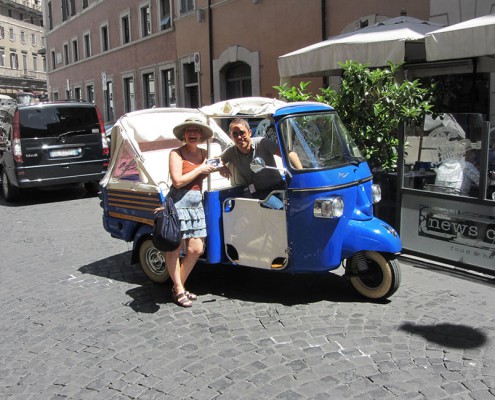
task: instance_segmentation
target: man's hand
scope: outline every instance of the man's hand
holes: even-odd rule
[[[223,166],[219,169],[220,175],[226,178],[230,178],[231,174],[229,169],[225,166]]]

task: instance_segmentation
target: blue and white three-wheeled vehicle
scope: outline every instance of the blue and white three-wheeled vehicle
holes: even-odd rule
[[[380,187],[373,184],[370,169],[334,109],[327,105],[313,102],[287,103],[278,100],[253,97],[228,100],[198,109],[176,108],[156,108],[129,113],[121,117],[111,130],[111,158],[107,174],[101,182],[101,191],[104,227],[113,237],[133,243],[132,262],[139,262],[147,276],[154,282],[161,283],[169,278],[163,254],[152,245],[151,235],[155,208],[161,205],[169,190],[168,158],[170,150],[182,145],[172,134],[173,127],[191,116],[197,116],[212,127],[215,136],[204,144],[210,158],[217,157],[228,146],[234,145],[226,133],[229,121],[236,117],[246,118],[253,128],[253,136],[263,135],[279,143],[281,156],[276,156],[277,166],[267,166],[261,159],[254,159],[251,167],[254,173],[263,168],[277,168],[287,185],[276,193],[284,202],[283,210],[266,207],[264,200],[250,198],[240,174],[230,165],[230,178],[221,176],[220,172],[214,172],[205,179],[203,191],[208,235],[201,261],[208,264],[227,264],[271,270],[275,273],[327,273],[342,266],[353,287],[362,295],[373,300],[390,297],[400,286],[400,271],[397,257],[401,250],[401,242],[394,228],[373,216],[373,204],[381,199]],[[296,152],[303,168],[292,167],[288,152]]]

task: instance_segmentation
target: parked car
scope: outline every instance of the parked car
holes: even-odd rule
[[[85,102],[66,101],[26,105],[16,104],[0,105],[0,172],[3,196],[8,201],[16,201],[20,196],[22,189],[28,188],[54,186],[78,183],[83,183],[88,191],[97,191],[101,180],[105,174],[108,165],[109,151],[103,121],[99,112],[94,104]]]

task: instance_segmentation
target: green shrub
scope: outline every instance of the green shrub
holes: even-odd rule
[[[426,88],[422,86],[419,80],[398,82],[396,75],[400,66],[389,62],[389,67],[372,69],[366,65],[353,61],[348,61],[341,64],[343,72],[340,87],[338,91],[331,88],[319,88],[320,94],[313,96],[307,89],[310,82],[301,82],[299,87],[290,87],[286,84],[274,87],[279,93],[280,98],[290,102],[308,100],[314,100],[328,104],[335,108],[355,141],[374,170],[392,171],[397,169],[398,131],[400,124],[418,125],[422,123],[425,114],[432,114],[434,86]]]

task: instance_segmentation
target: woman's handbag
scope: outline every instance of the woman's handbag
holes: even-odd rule
[[[180,220],[175,206],[171,196],[166,196],[164,203],[164,209],[158,213],[154,221],[152,240],[154,246],[158,249],[166,252],[175,250],[180,246],[182,237],[180,229]]]

